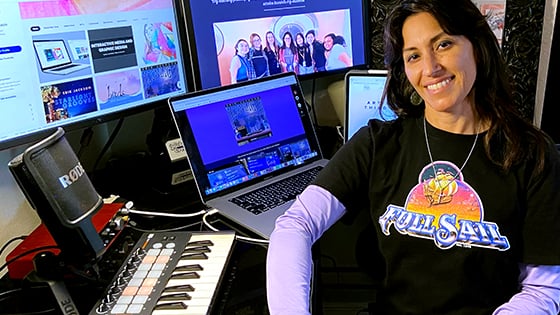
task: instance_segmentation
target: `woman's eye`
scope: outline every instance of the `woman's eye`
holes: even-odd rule
[[[407,56],[406,55],[406,60],[407,62],[411,62],[417,59],[418,57],[418,55],[416,54],[412,54]]]
[[[440,48],[446,48],[452,45],[452,42],[447,40],[440,42],[438,46]]]

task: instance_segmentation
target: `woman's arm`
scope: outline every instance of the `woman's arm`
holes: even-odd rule
[[[556,265],[551,266],[543,265],[532,265],[520,264],[520,268],[521,272],[520,277],[521,291],[513,296],[508,302],[500,306],[494,311],[493,315],[525,314],[538,315],[557,315],[560,311],[560,266]]]
[[[311,247],[316,240],[345,213],[345,208],[335,197],[326,190],[318,186],[310,185],[296,200],[289,210],[277,219],[275,228],[270,238],[270,242],[267,254],[267,297],[270,315],[280,314],[284,315],[295,314],[299,315],[310,314],[310,287],[312,272],[312,262]]]
[[[349,67],[352,66],[352,61],[347,52],[343,51],[345,52],[340,53],[338,59],[343,62],[345,65]]]
[[[238,55],[236,55],[238,54],[234,55],[231,61],[230,67],[229,72],[230,70],[230,75],[231,83],[236,83],[237,81],[237,74],[238,70],[241,66],[241,64]]]

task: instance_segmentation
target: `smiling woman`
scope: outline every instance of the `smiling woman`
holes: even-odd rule
[[[550,138],[525,120],[515,108],[508,72],[496,37],[478,8],[469,0],[405,0],[397,3],[387,16],[384,32],[384,59],[388,74],[385,100],[399,117],[391,122],[372,120],[339,149],[328,164],[285,214],[278,218],[268,249],[268,301],[272,314],[296,313],[309,315],[309,284],[311,277],[311,245],[344,214],[366,211],[373,220],[377,248],[362,248],[358,250],[382,253],[371,266],[387,266],[379,274],[385,275],[371,311],[375,314],[442,314],[457,313],[502,315],[514,313],[557,314],[560,307],[560,242],[549,242],[560,230],[560,162],[560,157]]]

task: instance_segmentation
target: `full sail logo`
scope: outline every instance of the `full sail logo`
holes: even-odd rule
[[[454,246],[467,247],[482,247],[504,251],[509,249],[510,245],[506,236],[501,235],[497,223],[484,221],[484,209],[482,201],[475,190],[465,181],[459,168],[452,163],[444,161],[437,161],[432,164],[427,165],[420,173],[417,184],[412,188],[406,200],[404,207],[389,205],[383,215],[379,217],[379,222],[382,232],[389,237],[391,225],[399,233],[413,237],[432,239],[439,248],[448,249]]]
[[[67,188],[85,174],[85,171],[81,164],[78,161],[78,164],[74,167],[66,174],[58,178],[59,181],[63,188]]]

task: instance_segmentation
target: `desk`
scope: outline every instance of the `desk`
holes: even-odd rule
[[[266,247],[236,241],[218,292],[213,314],[267,314],[265,292],[265,267]],[[87,314],[92,308],[96,301],[101,298],[106,288],[106,284],[115,274],[127,256],[129,251],[144,231],[126,227],[115,242],[103,256],[99,264],[102,282],[89,281],[75,276],[66,278],[64,282],[81,315]],[[34,283],[27,280],[14,280],[4,277],[0,282],[0,314],[60,314],[59,309],[49,287],[44,283]],[[158,227],[170,229],[177,226],[185,226],[185,231],[204,230],[200,222],[193,219],[174,219],[168,220],[158,219]],[[226,222],[217,217],[210,222],[217,228],[224,229],[231,226],[231,222]],[[146,223],[139,220],[136,225],[142,229],[150,228]]]

